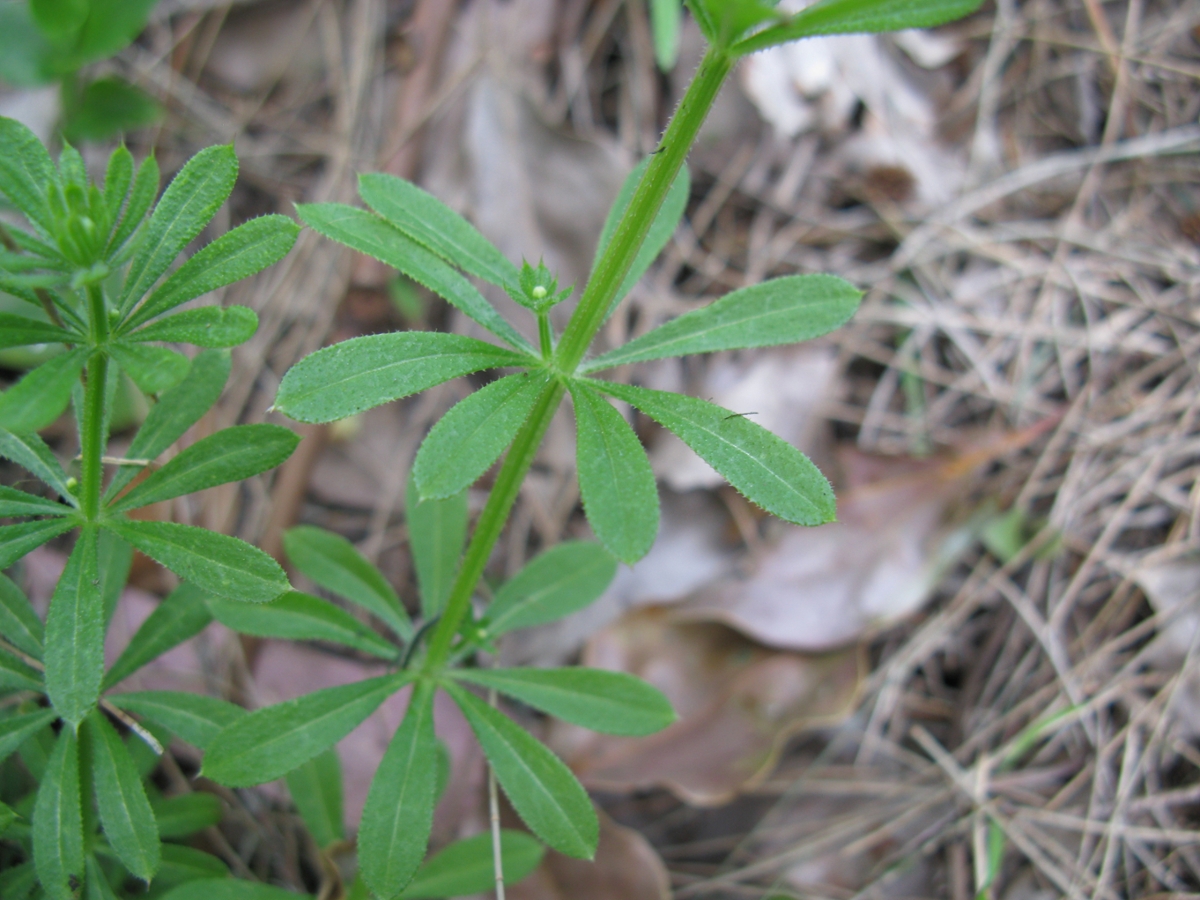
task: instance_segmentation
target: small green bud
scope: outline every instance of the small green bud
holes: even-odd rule
[[[547,291],[545,287],[541,285],[538,285],[533,288],[532,293],[533,298],[539,300],[544,299],[547,295]]]
[[[67,478],[65,484],[69,492],[74,495],[78,492],[79,482],[75,477],[72,476]]]

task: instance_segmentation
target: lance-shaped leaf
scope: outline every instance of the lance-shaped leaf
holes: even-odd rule
[[[487,610],[487,635],[495,636],[511,630],[551,622],[584,608],[598,598],[609,585],[616,572],[617,562],[602,546],[592,542],[579,541],[561,543],[538,555],[497,591],[495,598]]]
[[[502,378],[469,395],[449,410],[433,427],[419,448],[413,465],[413,477],[421,498],[442,499],[461,492],[477,480],[496,460],[513,439],[525,421],[549,379],[546,373],[519,373]]]
[[[528,364],[528,358],[469,337],[435,332],[400,332],[366,336],[345,341],[319,350],[303,359],[290,369],[281,381],[274,408],[297,420],[307,422],[330,422],[421,391],[456,377],[485,369]]]
[[[657,732],[671,724],[676,718],[668,700],[653,686],[627,673],[580,667],[554,668],[459,669],[452,672],[455,678],[496,690],[551,715],[592,730],[613,734],[641,736]]]
[[[0,486],[0,516],[7,517],[42,516],[62,516],[73,512],[72,508],[44,498],[29,494],[14,488]]]
[[[300,438],[294,431],[281,426],[260,423],[234,426],[217,432],[192,444],[131,490],[113,505],[114,510],[122,511],[197,492],[213,486],[246,479],[275,467],[288,458],[298,445]]]
[[[417,872],[413,879],[400,895],[401,900],[433,900],[439,898],[484,894],[495,887],[492,835],[486,832],[450,844],[429,859]],[[504,828],[500,833],[501,855],[505,885],[516,884],[532,872],[541,862],[545,849],[538,841],[526,833]]]
[[[343,840],[345,836],[342,789],[342,771],[336,749],[330,748],[288,773],[286,777],[289,792],[307,828],[320,848],[325,848],[336,841]]]
[[[103,689],[116,685],[144,665],[202,631],[212,620],[203,592],[193,585],[183,584],[170,593],[143,622],[121,655],[104,676]]]
[[[0,117],[0,192],[46,235],[53,232],[53,224],[46,201],[46,188],[59,180],[52,160],[41,142],[29,128],[14,119]]]
[[[110,622],[120,599],[123,590],[127,583],[133,560],[133,548],[111,531],[101,530],[97,537],[98,570],[100,579],[100,592],[104,602],[105,622]]]
[[[280,890],[256,883],[230,879],[227,865],[220,859],[202,851],[178,844],[168,843],[161,847],[161,864],[155,883],[155,888],[165,888],[175,885],[183,885],[171,893],[193,885],[208,889],[197,893],[192,893],[190,897],[206,900],[219,900],[235,896],[225,892],[225,885],[250,885],[256,888],[276,891],[276,894],[263,894],[273,900],[279,897]],[[296,900],[292,894],[287,900]]]
[[[109,348],[112,357],[144,393],[156,395],[180,384],[188,373],[191,364],[187,357],[177,352],[164,348],[135,343],[112,343]]]
[[[156,822],[137,769],[123,742],[102,713],[95,711],[83,723],[89,734],[96,800],[105,836],[121,862],[136,878],[149,882],[157,871],[160,859],[159,838]]]
[[[81,532],[51,599],[46,622],[46,687],[52,703],[61,716],[73,726],[77,726],[94,706],[98,697],[103,676],[105,618],[97,568],[97,545],[95,527],[87,527]]]
[[[377,213],[407,236],[463,270],[500,287],[518,289],[518,269],[470,223],[439,200],[411,182],[386,174],[372,173],[359,175],[359,192],[364,201]]]
[[[635,362],[698,353],[769,346],[805,341],[830,332],[848,321],[858,307],[862,293],[844,280],[834,276],[817,274],[783,277],[731,292],[708,306],[691,311],[582,366],[580,372],[591,372]]]
[[[208,607],[216,619],[229,628],[244,634],[293,640],[321,640],[344,645],[386,659],[395,658],[399,652],[397,647],[384,639],[344,610],[325,600],[300,592],[290,591],[265,604],[247,604],[231,600],[209,598]]]
[[[401,232],[379,216],[347,205],[327,203],[298,205],[297,211],[303,221],[319,233],[351,248],[367,254],[396,269],[445,299],[473,320],[517,349],[534,354],[532,346],[479,292],[470,282],[435,254]]]
[[[213,793],[197,792],[159,799],[151,803],[160,838],[166,839],[186,837],[196,832],[219,823],[223,815],[222,802]]]
[[[35,712],[12,716],[0,720],[0,761],[5,759],[20,746],[32,735],[39,730],[57,719],[57,713],[51,709],[44,709]]]
[[[78,506],[78,501],[68,489],[66,483],[67,477],[53,453],[36,433],[26,433],[18,434],[0,428],[0,455],[21,466],[53,489],[71,505]]]
[[[383,898],[395,898],[413,876],[424,857],[431,829],[435,798],[437,747],[433,724],[433,684],[422,680],[415,686],[405,717],[390,743],[373,778],[363,812],[358,838],[360,865],[364,880],[374,893]]]
[[[123,710],[135,713],[171,732],[199,749],[206,749],[210,743],[221,731],[247,715],[243,708],[220,699],[196,694],[167,691],[146,691],[109,695],[108,700]]]
[[[232,145],[205,148],[191,158],[170,183],[151,215],[133,258],[123,287],[119,308],[124,315],[149,291],[177,257],[213,217],[232,191],[239,167]]]
[[[91,854],[86,857],[87,887],[86,900],[120,900],[112,888],[104,871],[95,855]]]
[[[233,229],[200,250],[170,276],[133,314],[121,331],[127,331],[194,298],[257,273],[283,258],[293,246],[299,233],[299,226],[287,216],[272,214],[253,219]],[[206,346],[218,346],[184,338],[155,337],[144,340],[181,340]]]
[[[27,374],[0,396],[0,427],[13,432],[34,432],[50,424],[63,412],[69,402],[72,388],[79,378],[87,359],[89,351],[83,347],[52,358]]]
[[[103,189],[106,211],[111,222],[117,223],[134,176],[134,160],[129,150],[122,144],[113,151],[109,158],[103,185]]]
[[[230,355],[226,352],[211,350],[200,353],[192,361],[187,375],[180,384],[163,394],[147,416],[126,453],[128,459],[154,460],[207,412],[220,396],[230,371]],[[118,471],[105,494],[106,501],[114,496],[136,476],[140,468],[126,465]]]
[[[278,563],[262,551],[243,541],[198,527],[172,523],[143,521],[123,521],[112,519],[104,522],[104,527],[110,529],[134,547],[173,571],[183,579],[216,596],[251,602],[267,602],[290,588],[286,575]]]
[[[266,884],[225,877],[214,877],[208,869],[209,874],[204,877],[191,876],[196,880],[191,880],[174,888],[161,896],[163,900],[309,900],[309,895],[301,895]],[[171,845],[172,852],[190,849]],[[224,866],[220,861],[210,857],[218,865]]]
[[[284,547],[291,562],[300,572],[320,586],[366,609],[388,625],[397,635],[406,640],[413,635],[411,622],[398,597],[383,575],[360,554],[349,541],[337,534],[312,526],[299,526],[284,533]]]
[[[16,690],[34,691],[40,693],[44,691],[43,679],[40,673],[11,654],[0,649],[0,688]]]
[[[27,522],[6,526],[0,526],[0,569],[7,568],[34,549],[55,537],[72,529],[76,524],[75,520],[60,518]]]
[[[591,859],[595,854],[599,833],[598,821],[587,793],[564,763],[542,744],[506,716],[455,684],[447,682],[444,687],[462,711],[472,728],[500,784],[520,817],[542,841],[568,856]]]
[[[61,730],[40,783],[33,813],[32,834],[34,862],[42,888],[51,900],[75,900],[74,886],[80,884],[84,871],[83,828],[78,744],[74,727]]]
[[[120,250],[124,254],[129,248],[123,247],[135,233],[143,222],[158,193],[160,173],[156,158],[152,155],[141,163],[134,178],[122,218],[110,238],[107,250],[110,254]]]
[[[43,650],[44,630],[42,623],[25,594],[16,584],[0,573],[0,634],[17,648],[37,659],[41,659]]]
[[[610,304],[609,315],[652,264],[672,237],[684,213],[690,193],[690,177],[686,165],[681,168],[649,230],[628,272]],[[598,244],[592,272],[594,277],[595,268],[615,233],[617,226],[625,212],[650,161],[648,156],[627,177],[607,216]]]
[[[769,512],[793,523],[813,526],[835,521],[836,509],[832,488],[814,464],[796,448],[743,416],[702,400],[677,394],[600,381],[591,381],[594,387],[631,404],[673,432],[750,500]]]
[[[577,433],[577,469],[581,496],[587,517],[592,529],[608,550],[621,561],[632,564],[648,552],[656,537],[659,521],[659,507],[656,481],[648,459],[639,439],[622,415],[606,400],[581,381],[572,381],[569,385],[575,410]]]
[[[278,778],[337,743],[366,718],[388,697],[413,678],[409,673],[402,672],[326,689],[254,711],[221,732],[208,746],[203,765],[203,774],[217,782],[231,786],[245,786],[267,782]]]
[[[410,476],[406,497],[406,518],[411,552],[415,566],[420,594],[422,614],[427,620],[441,611],[449,594],[465,542],[468,514],[467,495],[465,490],[444,499],[421,499]]]
[[[254,311],[247,307],[235,305],[228,307],[209,306],[188,310],[168,316],[153,322],[127,336],[128,341],[157,341],[183,343],[209,348],[224,348],[236,346],[248,340],[257,329],[258,319]]]
[[[967,15],[979,7],[981,0],[822,0],[780,23],[763,29],[734,43],[729,50],[733,55],[740,56],[793,40],[812,36],[857,33],[873,33],[936,26]]]
[[[4,313],[0,315],[0,348],[18,347],[32,344],[69,343],[78,339],[72,333],[51,324],[21,316]]]

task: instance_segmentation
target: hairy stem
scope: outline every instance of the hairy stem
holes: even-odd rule
[[[83,414],[81,426],[81,509],[87,521],[94,522],[99,518],[101,485],[103,473],[102,466],[104,415],[108,360],[106,353],[99,349],[87,363]],[[93,283],[87,287],[88,306],[93,344],[103,344],[108,338],[108,319],[102,289]]]

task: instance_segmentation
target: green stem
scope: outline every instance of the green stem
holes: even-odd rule
[[[549,320],[548,313],[542,312],[537,314],[539,333],[540,349],[544,360],[549,360],[553,353],[553,346],[552,335]]]
[[[102,466],[104,415],[108,360],[106,352],[100,348],[90,359],[87,366],[81,433],[81,509],[87,521],[94,522],[99,518],[101,485],[103,476]],[[96,283],[87,286],[88,305],[93,346],[102,346],[108,338],[108,316],[102,290]]]

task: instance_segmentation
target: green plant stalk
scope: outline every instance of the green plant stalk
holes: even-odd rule
[[[97,350],[87,364],[83,415],[81,425],[81,508],[86,521],[95,522],[99,519],[102,472],[103,429],[108,359],[104,350]],[[107,340],[109,328],[106,305],[101,287],[97,284],[89,284],[87,290],[91,335],[94,345],[102,345]]]
[[[709,48],[613,235],[563,334],[550,365],[560,376],[547,386],[508,451],[470,541],[440,619],[431,639],[423,671],[433,674],[445,666],[453,640],[469,608],[470,599],[519,494],[520,487],[533,462],[542,439],[566,391],[564,376],[574,372],[606,317],[612,300],[627,274],[718,93],[733,64],[733,59],[717,48]]]

